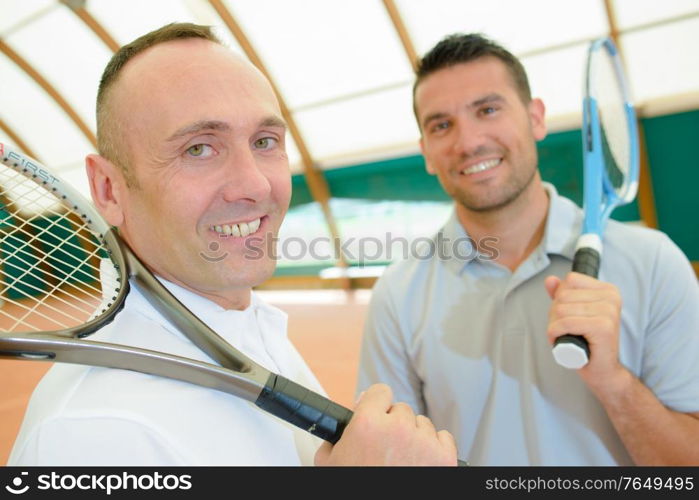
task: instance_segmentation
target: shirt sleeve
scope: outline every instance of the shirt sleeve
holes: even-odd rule
[[[682,251],[667,237],[663,235],[651,273],[650,282],[650,310],[648,327],[646,331],[641,378],[664,405],[673,410],[681,412],[699,412],[699,284],[692,268]]]
[[[372,292],[363,334],[357,387],[358,393],[365,390],[371,385],[377,383],[387,384],[393,390],[394,402],[403,402],[409,404],[417,414],[426,414],[425,406],[421,391],[422,383],[413,366],[408,347],[412,331],[406,326],[407,320],[400,313],[394,302],[391,292],[392,274],[388,273],[378,280]]]

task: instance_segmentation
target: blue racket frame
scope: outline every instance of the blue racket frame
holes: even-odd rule
[[[611,213],[617,207],[631,202],[635,197],[638,187],[639,165],[639,145],[636,113],[632,104],[617,49],[611,38],[602,38],[592,42],[588,51],[585,87],[585,96],[583,102],[583,125],[582,129],[584,178],[583,191],[583,204],[584,216],[582,234],[578,239],[572,270],[597,278],[599,271],[603,247],[602,236]],[[606,50],[612,59],[616,78],[624,100],[623,105],[627,127],[630,134],[629,167],[626,177],[627,181],[622,187],[622,191],[617,193],[605,167],[602,132],[598,109],[598,102],[591,94],[590,81],[594,76],[591,72],[592,55],[599,50]],[[585,338],[579,335],[566,334],[557,338],[554,344],[553,353],[556,362],[567,368],[574,369],[582,368],[588,363],[590,355],[589,345]]]
[[[601,125],[599,119],[597,99],[590,96],[589,81],[586,81],[586,93],[583,104],[583,160],[584,170],[583,201],[584,217],[582,234],[595,234],[601,237],[612,212],[616,207],[629,203],[634,200],[638,187],[639,163],[639,145],[636,113],[633,105],[629,98],[629,94],[616,47],[611,39],[605,38],[592,42],[589,52],[605,49],[613,56],[614,68],[622,89],[627,125],[630,132],[630,167],[627,175],[630,180],[623,193],[616,193],[604,165]]]

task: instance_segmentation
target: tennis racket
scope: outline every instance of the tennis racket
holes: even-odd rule
[[[0,143],[0,299],[5,302],[0,308],[0,357],[63,362],[124,369],[176,379],[232,394],[253,402],[262,409],[327,441],[336,443],[352,416],[352,412],[322,396],[262,367],[226,342],[175,298],[146,268],[88,201],[55,174],[35,161]],[[129,278],[135,283],[152,305],[220,366],[157,352],[81,339],[113,320],[123,306],[130,287]]]
[[[252,402],[265,411],[333,444],[338,441],[353,415],[350,410],[296,383],[261,366],[226,342],[174,297],[152,274],[84,197],[44,166],[0,142],[0,301],[0,358],[52,361],[129,370],[169,378],[228,393]],[[132,280],[152,306],[170,321],[198,347],[222,366],[150,350],[83,339],[113,320],[123,307],[130,288]],[[467,462],[459,460],[457,465],[466,466]]]
[[[602,38],[592,42],[588,52],[585,77],[585,94],[583,102],[583,157],[584,167],[583,204],[584,216],[582,233],[577,242],[572,270],[597,278],[603,249],[603,233],[611,212],[618,206],[631,202],[636,195],[638,186],[639,164],[638,137],[636,115],[630,97],[617,49],[610,38]],[[590,356],[589,345],[583,336],[566,334],[557,338],[553,348],[553,354],[556,361],[565,368],[578,369],[586,365]]]

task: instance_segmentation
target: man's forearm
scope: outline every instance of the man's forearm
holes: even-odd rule
[[[605,388],[595,391],[634,462],[638,465],[699,465],[699,417],[670,410],[662,404],[648,388],[630,372],[625,371]]]

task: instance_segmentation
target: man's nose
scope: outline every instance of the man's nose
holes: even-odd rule
[[[269,196],[271,192],[271,185],[269,180],[261,166],[259,160],[249,148],[241,148],[229,161],[226,167],[226,171],[225,184],[223,190],[223,196],[225,201],[230,202],[245,200],[256,202],[263,200]]]
[[[462,117],[455,121],[456,133],[454,136],[454,142],[452,146],[455,153],[465,157],[477,155],[478,151],[482,149],[485,143],[485,134],[482,126],[480,126],[471,119],[467,117]]]

